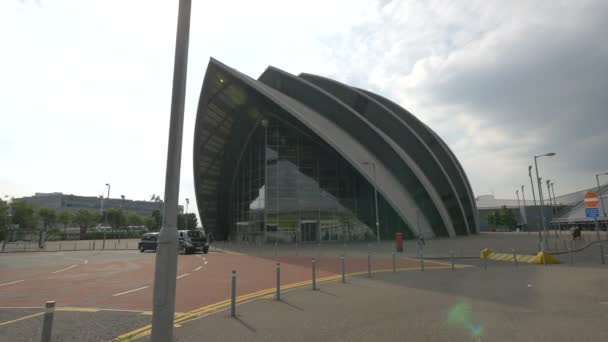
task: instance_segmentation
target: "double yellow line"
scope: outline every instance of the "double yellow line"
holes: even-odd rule
[[[182,323],[200,316],[226,308],[230,306],[232,300],[228,299],[181,314],[175,314],[174,326],[178,326]],[[117,342],[123,342],[128,341],[149,335],[152,327],[150,324],[134,330],[118,336],[112,341]],[[236,303],[241,303],[264,297],[275,293],[276,288],[271,288],[236,297]],[[312,279],[300,282],[281,286],[281,290],[291,289],[306,286],[312,284]],[[343,275],[339,274],[315,279],[316,283],[320,283],[340,280]],[[446,269],[451,268],[451,265],[440,263],[447,266],[434,266],[428,268],[430,269]],[[367,271],[347,273],[345,277],[367,274]],[[409,268],[397,268],[396,271],[407,271],[418,270],[418,267],[413,267]],[[382,269],[371,272],[373,273],[392,272],[392,269]],[[467,266],[458,264],[454,268],[463,268]]]

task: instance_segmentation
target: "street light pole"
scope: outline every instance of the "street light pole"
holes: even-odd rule
[[[523,205],[523,211],[524,227],[527,231],[527,218],[526,205],[525,198],[524,185],[522,185],[521,188],[522,197]]]
[[[608,175],[608,172],[604,173],[598,174],[596,174],[596,178],[598,195],[599,196],[602,208],[602,211],[604,219],[604,223],[608,228],[608,223],[606,220],[606,211],[604,202],[603,197],[601,193],[601,189],[599,180],[599,176],[606,175]]]
[[[544,214],[543,209],[543,202],[542,185],[542,181],[539,176],[537,159],[541,157],[546,156],[550,157],[555,155],[555,153],[552,152],[537,156],[534,156],[535,170],[538,183],[539,196],[540,210],[541,225],[544,233],[544,244],[542,250],[544,251],[547,247],[547,228],[545,222]]]
[[[184,109],[186,86],[191,4],[191,0],[180,0],[178,12],[173,82],[166,171],[164,204],[162,220],[162,225],[158,239],[154,277],[152,329],[151,342],[166,342],[173,341],[173,336],[177,266],[177,212],[179,192],[183,131]]]
[[[102,250],[105,250],[107,223],[107,214],[104,214],[102,213],[104,219],[103,220],[104,224],[103,231],[103,237]],[[107,186],[107,195],[108,203],[109,205],[110,193],[110,184],[108,183],[104,184]]]
[[[185,214],[188,214],[188,210],[189,200],[188,198],[184,199],[186,200],[186,207]]]
[[[367,162],[363,162],[364,165],[368,165],[370,164],[372,165],[374,184],[374,189],[375,211],[376,229],[377,237],[377,242],[379,245],[380,241],[379,223],[378,208],[377,186],[376,173],[376,166],[374,161],[370,162],[365,161]]]
[[[536,208],[537,205],[536,200],[534,186],[532,175],[532,173],[531,171],[533,167],[531,166],[533,165],[529,165],[528,169],[529,173],[529,176],[531,184],[531,189],[533,197],[533,201],[534,207],[532,208]]]

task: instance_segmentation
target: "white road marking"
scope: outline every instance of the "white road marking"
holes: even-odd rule
[[[79,265],[72,265],[72,266],[56,271],[52,272],[53,274],[62,272],[73,268]]]
[[[175,279],[179,279],[186,276],[190,275],[190,273],[186,273],[184,274],[179,276]]]
[[[202,267],[203,266],[200,266],[196,268],[195,271],[199,271]]]
[[[608,302],[600,302],[600,304],[608,305]]]
[[[148,288],[150,287],[148,286],[145,286],[135,289],[119,293],[112,295],[115,296],[119,296],[130,293],[141,290]]]
[[[204,257],[201,258],[206,261],[206,258]]]
[[[199,255],[196,255],[196,257],[201,258],[203,256]]]
[[[23,280],[19,280],[17,281],[10,282],[8,283],[0,284],[0,287],[13,284],[19,283],[25,281]]]
[[[206,261],[204,262],[205,266],[208,262]]]
[[[527,287],[532,287],[532,285],[530,284],[528,284]]]

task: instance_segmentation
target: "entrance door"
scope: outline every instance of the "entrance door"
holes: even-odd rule
[[[317,241],[317,237],[318,223],[315,221],[307,221],[309,222],[304,221],[306,222],[301,222],[300,227],[301,241],[305,242],[310,241]]]

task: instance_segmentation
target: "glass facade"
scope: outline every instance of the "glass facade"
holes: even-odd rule
[[[231,238],[243,241],[281,241],[286,242],[368,240],[376,240],[374,197],[374,187],[345,159],[308,129],[288,123],[275,116],[270,116],[257,126],[244,149],[239,161],[234,182],[231,189],[229,216]],[[381,239],[393,238],[395,232],[402,232],[407,237],[413,237],[411,230],[379,193],[378,198],[378,211]]]

